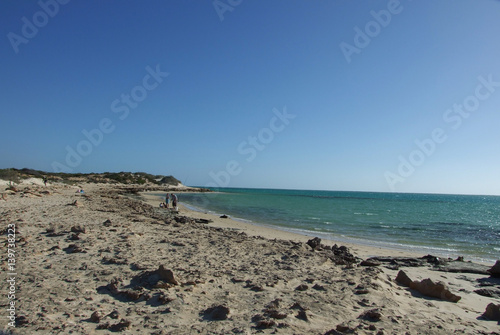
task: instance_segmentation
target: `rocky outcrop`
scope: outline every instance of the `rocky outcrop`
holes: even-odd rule
[[[500,304],[498,304],[490,303],[487,307],[485,312],[482,316],[490,320],[500,321]]]
[[[421,281],[414,281],[410,284],[410,288],[415,290],[426,296],[432,297],[452,302],[457,302],[462,298],[454,294],[449,291],[447,287],[443,282],[439,281],[435,283],[430,279],[425,279]]]
[[[458,302],[461,298],[461,297],[450,292],[445,283],[439,281],[435,283],[430,279],[425,279],[421,281],[412,281],[403,270],[399,272],[396,278],[397,282],[413,290],[417,291],[426,296],[440,299],[452,302]]]
[[[493,277],[500,278],[500,260],[497,260],[497,261],[493,267],[488,270],[488,273]]]
[[[316,250],[320,245],[321,247],[321,239],[317,237],[314,238],[309,240],[305,243],[313,250]]]
[[[361,265],[366,266],[378,266],[382,264],[388,268],[396,271],[402,267],[415,267],[432,266],[434,270],[446,272],[459,273],[464,273],[483,274],[488,275],[493,268],[489,270],[487,266],[470,262],[465,262],[462,257],[455,260],[440,258],[432,255],[428,255],[420,258],[408,257],[372,257],[363,261]],[[499,274],[500,268],[500,264],[493,272]]]
[[[404,271],[400,270],[395,280],[402,285],[408,287],[411,285],[412,281]]]

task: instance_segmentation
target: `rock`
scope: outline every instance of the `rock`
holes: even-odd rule
[[[177,285],[179,285],[179,283],[175,277],[171,269],[166,269],[162,264],[157,271],[161,279],[170,284]]]
[[[317,237],[311,239],[306,242],[306,244],[312,248],[312,250],[316,250],[321,244],[321,239]]]
[[[108,316],[113,319],[117,319],[119,318],[119,314],[117,310],[112,311],[109,315],[108,313]]]
[[[118,323],[113,325],[111,325],[108,329],[113,332],[120,332],[125,330],[130,327],[131,323],[130,321],[123,319]]]
[[[83,205],[79,202],[77,201],[79,200],[75,200],[75,201],[67,205],[72,206],[80,207]]]
[[[492,277],[500,277],[500,260],[497,260],[497,261],[494,266],[490,269],[488,271],[489,275],[490,273]]]
[[[69,254],[74,253],[84,253],[85,251],[82,247],[76,244],[70,244],[67,248],[63,249],[65,252]]]
[[[488,271],[488,266],[483,265],[470,262],[456,261],[450,261],[452,262],[447,262],[441,265],[436,266],[435,269],[441,271],[445,272],[458,273],[469,273],[476,274],[491,275]]]
[[[288,314],[280,311],[271,309],[272,310],[266,310],[266,315],[270,317],[271,318],[281,320],[287,318]]]
[[[368,259],[363,261],[359,264],[362,266],[364,266],[373,267],[380,266],[382,263],[378,261],[370,259]]]
[[[31,324],[30,323],[29,319],[25,316],[23,315],[17,316],[15,322],[16,326],[25,326],[29,324]]]
[[[71,228],[71,232],[76,233],[85,233],[86,231],[85,227],[79,226],[74,226]]]
[[[335,244],[332,248],[332,251],[334,255],[331,259],[336,265],[351,265],[356,264],[358,260],[355,256],[350,253],[348,248],[344,246],[340,246],[340,247]]]
[[[479,295],[492,298],[500,299],[500,290],[498,289],[478,289],[478,290],[473,291]]]
[[[302,284],[298,286],[298,288],[297,286],[295,290],[298,291],[307,291],[309,289],[308,285]]]
[[[299,313],[295,316],[295,317],[300,320],[307,321],[305,322],[309,321],[308,315],[307,315],[306,311],[302,310],[301,310],[297,312]]]
[[[110,227],[112,224],[112,222],[108,219],[102,224],[106,227]]]
[[[196,219],[195,222],[197,223],[208,224],[212,222],[213,222],[213,220],[207,219]]]
[[[324,334],[325,335],[341,335],[345,334],[334,329],[333,329],[329,331]]]
[[[316,283],[313,287],[314,290],[321,291],[326,291],[326,289],[323,285],[317,284]]]
[[[98,323],[100,322],[102,316],[101,315],[98,311],[96,311],[91,315],[90,320],[91,322]]]
[[[219,217],[223,219],[228,219],[228,216],[227,215],[223,215]]]
[[[228,319],[228,316],[230,312],[230,310],[228,307],[221,305],[213,307],[212,307],[204,311],[203,313],[205,316],[205,318],[209,318],[208,319],[220,321]]]
[[[435,283],[430,279],[425,279],[420,282],[418,281],[414,281],[410,284],[410,288],[416,290],[426,296],[437,298],[445,300],[452,302],[458,302],[462,297],[455,295],[449,291],[444,283],[440,281]]]
[[[194,222],[195,222],[195,220],[191,218],[184,216],[178,216],[174,217],[175,222],[183,224],[190,224]]]
[[[402,285],[408,287],[411,285],[412,281],[403,270],[400,270],[395,280]]]
[[[252,318],[252,322],[255,322],[256,324],[256,328],[259,329],[269,329],[275,326],[276,326],[276,322],[273,320],[268,320],[263,317],[265,316],[260,315],[256,315]]]
[[[80,240],[80,238],[79,234],[75,233],[76,234],[71,234],[68,239],[73,241],[77,240]]]
[[[340,324],[341,325],[337,325],[336,330],[337,331],[343,334],[346,333],[356,333],[356,329],[351,327]]]
[[[380,321],[382,317],[382,315],[379,309],[374,309],[367,311],[359,316],[360,319],[362,319],[375,322]]]
[[[500,304],[498,304],[490,303],[487,307],[485,312],[482,316],[490,320],[500,321]]]

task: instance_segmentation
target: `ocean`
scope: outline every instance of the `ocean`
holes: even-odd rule
[[[235,219],[335,241],[361,244],[454,258],[463,256],[468,260],[493,263],[500,258],[500,196],[383,193],[292,190],[228,188],[219,188],[213,193],[187,193],[179,195],[179,201],[192,209],[211,212],[218,215],[226,214]]]

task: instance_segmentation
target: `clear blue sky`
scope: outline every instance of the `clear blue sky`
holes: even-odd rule
[[[0,167],[33,168],[48,171],[65,170],[75,172],[142,171],[156,174],[173,175],[187,185],[341,190],[500,194],[500,0],[385,1],[226,0],[214,1],[114,1],[46,0],[36,1],[5,0],[0,2],[0,70],[2,145],[0,149]]]

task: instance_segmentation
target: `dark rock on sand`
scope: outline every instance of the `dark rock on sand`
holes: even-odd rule
[[[344,246],[340,246],[340,247],[335,244],[332,248],[332,251],[334,255],[333,257],[330,257],[333,262],[337,265],[350,265],[354,264],[358,262],[358,258],[354,256],[354,255],[350,253],[348,248]]]
[[[380,266],[382,263],[378,261],[372,259],[368,259],[363,261],[359,264],[362,266],[373,267]]]
[[[395,280],[402,285],[408,287],[411,285],[412,281],[408,276],[403,270],[400,270]]]
[[[374,322],[380,321],[382,319],[382,315],[380,310],[378,309],[373,309],[368,311],[367,311],[360,315],[359,318],[362,319]]]
[[[473,291],[479,295],[492,298],[500,299],[500,289],[495,289],[488,288],[484,289],[480,289]]]
[[[490,274],[487,266],[470,262],[464,262],[462,257],[454,260],[445,259],[429,255],[420,258],[406,257],[373,257],[366,260],[365,262],[379,262],[385,264],[389,268],[397,270],[401,267],[419,267],[432,265],[434,269],[439,271],[457,273]]]
[[[340,324],[339,326],[338,324],[335,331],[340,332],[340,334],[345,334],[354,333],[354,334],[356,333],[356,329],[345,325]],[[336,333],[332,333],[330,334],[334,334]]]
[[[298,291],[307,291],[309,289],[308,285],[302,284],[298,286],[298,288],[297,286],[295,290]]]
[[[259,329],[269,329],[277,325],[277,323],[273,320],[266,319],[263,315],[258,314],[252,317],[252,323],[253,321],[256,325],[256,328]]]
[[[422,258],[402,257],[392,257],[388,256],[386,257],[373,257],[366,260],[366,261],[375,262],[391,265],[391,268],[399,268],[400,266],[413,267],[418,267],[423,266],[427,264],[427,260]]]
[[[100,313],[97,311],[96,311],[91,315],[90,320],[90,321],[95,323],[99,323],[102,317]]]
[[[121,321],[119,323],[109,326],[108,329],[109,330],[113,332],[121,332],[129,328],[131,324],[131,322],[127,320],[123,319],[121,319]]]
[[[75,244],[70,244],[67,248],[63,249],[66,253],[70,254],[73,253],[83,253],[87,252],[79,245]]]
[[[16,326],[24,326],[29,324],[30,323],[29,319],[25,316],[23,315],[19,315],[21,316],[16,317],[16,321],[15,322]]]
[[[202,313],[206,319],[220,321],[228,319],[228,316],[230,312],[230,310],[228,307],[221,305],[217,306],[215,306],[210,308],[206,310]]]
[[[491,274],[492,277],[500,277],[500,260],[497,260],[497,261],[493,267],[488,270],[488,273]]]
[[[79,226],[74,226],[71,228],[71,232],[76,233],[86,233],[86,231],[85,227]]]
[[[455,273],[467,273],[478,274],[489,275],[488,266],[483,265],[470,262],[456,261],[450,261],[435,267],[436,270],[441,271]]]
[[[316,284],[312,287],[314,290],[321,291],[326,291],[326,289],[323,285],[317,284]]]
[[[317,237],[316,237],[312,239],[311,239],[306,242],[306,244],[312,248],[312,250],[316,250],[317,248],[321,246],[321,239]]]
[[[295,317],[300,320],[307,321],[309,321],[309,318],[305,310],[299,310],[297,315]]]
[[[452,302],[458,302],[462,297],[455,295],[449,291],[447,287],[443,282],[439,282],[435,283],[430,279],[425,279],[421,281],[414,281],[410,284],[410,288],[416,290],[426,296],[437,298],[445,300]]]
[[[490,320],[500,321],[500,304],[498,304],[490,303],[487,307],[485,312],[482,316]]]

